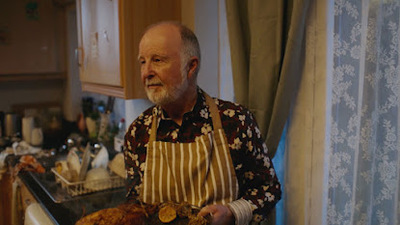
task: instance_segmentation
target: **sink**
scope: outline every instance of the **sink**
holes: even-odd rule
[[[46,172],[44,173],[39,173],[31,172],[29,171],[28,173],[36,182],[46,193],[55,203],[59,203],[71,200],[73,199],[66,193],[66,191],[61,188],[59,184],[56,183],[55,177],[51,170],[55,165],[55,162],[62,159],[65,159],[66,155],[55,155],[57,156],[46,157],[42,157],[37,159],[40,164],[44,167]]]
[[[52,172],[48,171],[49,172],[41,173],[43,174],[30,172],[28,173],[55,203],[60,203],[68,201],[75,199],[69,195],[64,189],[62,189],[58,183],[56,183],[54,175]]]

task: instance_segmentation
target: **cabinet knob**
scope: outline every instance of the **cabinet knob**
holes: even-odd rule
[[[24,200],[26,201],[25,202],[26,206],[28,206],[33,202],[28,198]]]

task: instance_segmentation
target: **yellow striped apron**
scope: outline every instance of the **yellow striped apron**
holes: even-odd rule
[[[157,125],[157,116],[153,113],[153,118],[148,146],[142,186],[140,194],[143,202],[151,204],[170,201],[177,202],[186,202],[199,207],[210,204],[225,204],[237,199],[238,193],[238,185],[227,141],[216,104],[211,97],[205,94],[206,102],[209,107],[212,119],[214,130],[207,135],[200,136],[195,142],[189,143],[175,143],[156,141]]]

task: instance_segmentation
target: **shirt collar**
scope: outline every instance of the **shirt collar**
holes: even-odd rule
[[[184,118],[186,116],[199,114],[201,110],[205,108],[206,107],[206,103],[205,99],[204,92],[201,88],[197,86],[197,94],[198,92],[196,103],[191,111],[188,112],[184,114]],[[155,110],[155,115],[163,120],[172,120],[162,108],[160,105],[157,105],[154,110]]]

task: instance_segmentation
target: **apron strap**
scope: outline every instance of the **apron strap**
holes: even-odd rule
[[[207,93],[203,92],[206,100],[206,103],[209,107],[210,112],[213,124],[214,131],[222,128],[222,125],[217,106],[214,101]],[[152,115],[153,117],[150,133],[149,142],[154,141],[156,141],[157,127],[158,127],[157,120],[157,114],[155,109],[154,107]]]
[[[206,102],[209,107],[209,108],[211,115],[214,129],[213,129],[214,131],[222,128],[222,125],[221,120],[219,115],[219,111],[215,102],[208,94],[204,92],[204,95],[206,99]]]
[[[158,126],[157,122],[157,118],[156,107],[154,107],[152,114],[153,118],[150,132],[149,143],[155,141],[156,141],[157,128]]]

